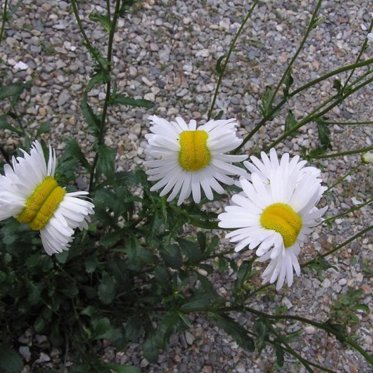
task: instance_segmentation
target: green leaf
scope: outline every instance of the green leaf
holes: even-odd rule
[[[112,232],[110,232],[106,234],[100,239],[100,243],[103,247],[108,248],[110,248],[114,246],[123,239],[123,232],[119,230],[118,231]]]
[[[295,128],[297,124],[297,120],[296,120],[294,115],[292,111],[290,110],[289,110],[285,120],[285,132],[293,130],[294,126]]]
[[[117,338],[118,337],[117,333],[118,331],[112,327],[112,326],[109,319],[105,317],[106,318],[97,319],[92,321],[93,331],[92,337],[94,340],[101,339],[108,339],[113,340]]]
[[[7,116],[5,115],[1,115],[0,118],[0,129],[8,130],[19,135],[22,135],[23,132],[15,127],[14,127],[6,121]]]
[[[178,269],[182,266],[183,262],[183,260],[179,247],[175,244],[171,245],[167,245],[162,247],[160,251],[160,254],[163,259],[171,268]]]
[[[113,26],[113,25],[108,15],[104,15],[97,13],[91,13],[89,16],[90,20],[97,22],[99,22],[101,25],[105,30],[105,31],[109,33],[111,30]]]
[[[100,70],[94,74],[88,83],[86,87],[85,92],[88,93],[94,86],[99,85],[106,83],[110,80],[110,76],[106,69],[102,69]]]
[[[263,319],[257,319],[254,326],[257,337],[255,341],[256,347],[258,352],[261,352],[265,346],[268,335],[268,321]]]
[[[292,76],[292,71],[290,68],[289,70],[285,76],[283,83],[284,83],[284,87],[283,91],[285,98],[289,95],[289,91],[294,81],[293,77]]]
[[[110,304],[113,300],[116,292],[114,279],[108,274],[104,273],[100,283],[98,287],[98,296],[101,302],[105,304]]]
[[[147,264],[154,263],[155,258],[153,254],[149,250],[142,247],[136,238],[131,237],[124,250],[128,256],[128,265],[129,269],[137,271],[141,270]]]
[[[250,261],[246,261],[242,263],[237,273],[237,278],[235,282],[235,287],[237,290],[241,289],[248,277],[251,275],[252,271],[252,262]]]
[[[341,93],[341,91],[343,87],[341,81],[339,79],[335,79],[333,83],[333,88],[336,89],[338,93]]]
[[[318,135],[322,150],[332,149],[330,137],[330,130],[328,126],[322,118],[318,118],[316,121],[317,125]]]
[[[82,151],[80,146],[76,140],[77,139],[70,138],[66,143],[64,153],[67,156],[74,158],[79,161],[80,164],[88,171],[90,171],[91,167],[85,156]]]
[[[234,320],[228,316],[224,314],[211,313],[209,316],[213,321],[236,341],[238,345],[250,352],[254,352],[255,348],[254,340],[250,337],[245,329],[239,324]]]
[[[136,367],[127,365],[116,364],[112,363],[107,363],[107,367],[114,373],[141,373],[140,369]]]
[[[274,90],[271,86],[267,86],[265,90],[265,91],[261,97],[261,102],[260,109],[262,114],[264,118],[268,119],[272,118],[274,113],[272,113],[272,103],[274,94]]]
[[[121,94],[116,94],[111,98],[110,103],[112,105],[118,104],[135,107],[143,107],[149,109],[153,107],[154,107],[154,103],[151,101],[144,99],[136,99],[125,96]]]
[[[190,262],[195,263],[202,259],[203,255],[203,254],[198,244],[195,242],[181,238],[178,241],[178,242],[180,246],[182,253],[185,254]]]
[[[100,120],[88,103],[88,98],[87,94],[84,94],[82,99],[81,106],[82,113],[88,125],[88,128],[97,138],[100,132]]]
[[[277,364],[279,367],[283,367],[284,363],[284,357],[285,353],[283,348],[282,348],[280,344],[276,344],[275,346],[276,360]]]
[[[159,265],[155,268],[154,273],[155,279],[158,285],[159,283],[166,291],[170,291],[171,289],[171,280],[168,270],[167,272],[167,268],[161,265]]]
[[[111,148],[104,144],[96,146],[96,150],[98,155],[97,170],[97,174],[102,175],[109,177],[113,176],[115,168],[115,159],[116,153],[115,149]]]
[[[126,325],[124,329],[125,338],[129,341],[134,342],[138,340],[142,335],[144,331],[143,324],[143,319],[142,315],[137,315],[135,314],[128,319]]]
[[[51,123],[47,122],[43,122],[45,123],[41,123],[41,124],[38,128],[36,133],[36,137],[38,137],[42,134],[49,132],[50,132],[51,128]]]
[[[95,272],[96,269],[98,265],[98,260],[96,256],[97,255],[92,255],[87,258],[86,258],[84,262],[85,270],[87,273],[91,273]]]
[[[11,348],[5,345],[0,345],[0,371],[4,373],[18,373],[22,370],[23,366],[23,362],[21,356],[17,353]]]
[[[223,62],[226,56],[227,55],[223,55],[219,57],[216,63],[215,70],[218,76],[221,76],[224,72]]]
[[[16,83],[4,86],[0,86],[0,100],[2,100],[6,98],[10,98],[13,105],[17,102],[20,96],[24,90],[29,88],[31,84],[31,82],[26,82],[28,83]]]

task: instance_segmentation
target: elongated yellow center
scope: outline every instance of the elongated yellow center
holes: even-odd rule
[[[200,130],[194,131],[184,131],[180,133],[180,142],[179,163],[185,171],[197,171],[202,169],[209,165],[211,158],[210,152],[207,146],[207,141],[208,135],[206,131]]]
[[[19,222],[27,224],[33,230],[41,230],[48,222],[56,210],[63,199],[65,194],[65,190],[59,186],[54,178],[50,176],[48,176],[36,187],[31,195],[27,198],[24,209],[22,211],[16,218]]]
[[[293,210],[291,206],[283,203],[276,203],[271,205],[264,209],[260,217],[260,222],[263,228],[274,230],[280,234],[283,238],[284,244],[286,248],[292,246],[295,242],[302,227],[302,219],[300,215]]]

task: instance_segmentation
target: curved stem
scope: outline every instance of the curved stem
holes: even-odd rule
[[[363,87],[367,85],[373,81],[373,77],[365,81],[359,85],[353,88],[351,88],[341,95],[338,94],[334,96],[327,100],[322,104],[315,109],[298,123],[298,124],[291,129],[283,133],[278,139],[274,141],[269,145],[265,149],[265,151],[275,146],[290,135],[292,134],[304,125],[312,121],[317,117],[319,117],[327,113],[333,108],[339,104],[345,99]],[[325,108],[326,109],[320,110],[327,104],[333,100],[335,101]]]
[[[120,6],[121,0],[116,0],[114,12],[109,35],[107,54],[107,62],[108,60],[107,73],[109,78],[106,84],[106,94],[102,113],[100,123],[100,130],[98,139],[97,144],[101,146],[104,142],[106,129],[106,124],[107,112],[110,100],[111,94],[111,83],[112,61],[113,47],[114,35],[116,30],[117,22],[119,15]],[[96,151],[95,157],[93,163],[90,174],[89,191],[90,194],[94,188],[95,174],[96,168],[99,158],[99,153]]]
[[[282,98],[282,100],[272,109],[272,113],[274,113],[281,109],[288,100],[288,99],[293,97],[303,91],[323,81],[341,73],[350,70],[362,67],[367,66],[373,63],[373,58],[360,62],[357,64],[352,64],[344,66],[329,72],[305,84],[288,94],[287,98]],[[233,153],[237,153],[256,133],[258,130],[268,122],[269,118],[262,118],[249,133],[250,134],[246,135],[242,143],[235,149]]]
[[[5,28],[5,24],[7,15],[7,12],[8,0],[5,0],[4,5],[2,19],[2,23],[0,33],[0,43],[1,43],[4,33]]]
[[[359,62],[362,55],[367,46],[368,42],[368,40],[366,37],[365,39],[357,57],[355,63],[357,63]],[[354,68],[350,73],[343,86],[342,91],[342,92],[346,89],[347,85],[349,82],[354,73],[356,68]],[[369,28],[367,32],[368,33],[370,33],[372,31],[373,25],[373,19],[372,17]]]
[[[322,224],[333,221],[348,214],[356,211],[372,203],[373,199],[373,197],[366,202],[359,205],[353,207],[341,213],[334,216],[328,217],[322,221],[321,225]]]
[[[315,26],[315,25],[317,18],[318,13],[321,6],[322,0],[318,0],[318,1],[314,10],[312,14],[312,16],[305,33],[298,48],[296,52],[290,61],[285,71],[277,85],[272,95],[269,105],[269,107],[272,107],[272,104],[275,97],[287,76],[290,73],[292,66],[296,60],[299,54],[303,48],[306,41],[311,31]]]
[[[221,70],[216,87],[211,105],[208,114],[208,120],[210,120],[215,103],[217,98],[222,80],[223,77],[230,57],[233,51],[237,41],[242,32],[245,25],[250,18],[255,8],[259,1],[260,0],[255,0],[253,4],[247,13],[231,43],[223,64]]]
[[[317,155],[310,157],[307,158],[311,159],[324,159],[337,157],[341,156],[358,154],[368,152],[372,150],[373,148],[373,146],[368,146],[368,147],[352,150],[348,151],[332,153],[328,154]]]

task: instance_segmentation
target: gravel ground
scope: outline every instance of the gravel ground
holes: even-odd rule
[[[145,145],[144,136],[148,130],[147,116],[152,113],[168,118],[181,115],[186,119],[205,120],[216,81],[214,70],[217,59],[225,53],[251,2],[240,0],[225,1],[221,0],[144,0],[119,22],[119,29],[115,37],[114,69],[119,90],[137,98],[145,98],[155,102],[155,108],[149,111],[119,107],[110,112],[106,143],[116,148],[118,170],[141,164]],[[89,56],[81,45],[81,39],[68,2],[60,1],[23,0],[6,29],[5,38],[0,47],[0,77],[5,82],[34,79],[32,88],[22,96],[24,106],[19,109],[31,132],[42,122],[51,122],[52,132],[43,136],[63,151],[63,138],[72,136],[79,140],[89,157],[93,138],[87,134],[79,109],[79,104],[84,87],[93,69]],[[259,98],[266,85],[276,85],[286,63],[294,53],[311,13],[315,1],[297,0],[262,1],[244,32],[232,57],[216,106],[220,110],[224,110],[224,118],[237,117],[243,135],[260,119]],[[199,372],[203,373],[248,372],[303,372],[304,368],[287,356],[284,369],[276,369],[272,350],[265,349],[261,356],[245,352],[234,342],[200,315],[195,315],[192,330],[171,338],[170,346],[160,356],[157,364],[150,364],[142,357],[140,347],[134,343],[124,354],[106,346],[104,356],[109,360],[141,366],[143,372]],[[319,276],[307,269],[290,289],[284,288],[278,295],[271,290],[254,300],[252,306],[270,312],[280,305],[286,306],[291,313],[321,320],[326,319],[333,301],[350,287],[363,289],[365,296],[364,303],[372,307],[372,236],[354,241],[330,261],[334,266]],[[319,76],[324,72],[354,61],[367,32],[373,8],[371,0],[323,1],[320,24],[312,33],[293,69],[296,86]],[[341,345],[333,338],[308,326],[294,347],[306,357],[339,372],[372,372],[365,360],[357,353]],[[310,245],[303,250],[302,261],[312,257],[314,250],[322,251],[344,240],[368,225],[372,218],[371,209],[364,207],[351,218],[338,219],[330,231],[325,228],[314,231]],[[371,169],[365,165],[325,197],[322,203],[330,206],[328,214],[333,215],[371,197]],[[371,84],[327,115],[335,121],[371,120],[373,116],[372,96],[373,88]],[[333,125],[332,130],[333,151],[352,149],[372,145],[372,127]],[[291,100],[288,104],[297,119],[302,117],[333,93],[333,80],[328,80]],[[328,186],[360,161],[358,155],[318,162],[323,171],[323,179]],[[80,1],[80,6],[87,33],[97,47],[105,45],[105,34],[87,16],[93,11],[104,11],[105,1]],[[286,110],[263,129],[247,144],[246,153],[267,144],[283,131]],[[303,148],[315,147],[317,143],[316,126],[310,123],[294,138],[279,146],[280,151],[287,150],[294,154]],[[372,352],[372,315],[360,313],[361,324],[356,332],[364,348]],[[40,357],[40,362],[55,364],[60,360],[59,350],[45,350]],[[216,275],[216,285],[221,293],[226,292],[233,280],[228,274]],[[23,354],[27,357],[27,344],[42,344],[44,337],[25,334]],[[90,92],[91,104],[102,103],[105,92],[95,89]],[[19,140],[7,132],[0,135],[7,146],[14,146]],[[372,55],[372,44],[365,53]],[[241,323],[249,322],[240,316]]]

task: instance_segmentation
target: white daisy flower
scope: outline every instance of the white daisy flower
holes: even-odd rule
[[[225,153],[233,150],[242,143],[242,139],[238,138],[236,134],[237,123],[234,119],[224,120],[211,120],[197,128],[196,120],[191,120],[188,125],[182,118],[178,117],[173,123],[156,116],[150,116],[152,125],[150,129],[151,134],[145,135],[148,141],[147,160],[144,164],[148,168],[147,172],[149,181],[158,181],[152,186],[151,191],[162,189],[160,195],[163,196],[171,192],[166,201],[172,201],[179,193],[178,206],[192,194],[194,202],[199,203],[201,199],[201,187],[208,200],[213,200],[213,190],[221,195],[225,191],[219,183],[231,185],[235,182],[231,176],[247,176],[246,170],[231,164],[247,159],[246,155],[230,155]]]
[[[300,273],[300,266],[297,258],[300,252],[300,247],[314,227],[319,223],[321,217],[325,212],[327,208],[317,209],[315,206],[319,201],[326,188],[321,186],[320,171],[313,167],[305,167],[306,161],[299,161],[298,155],[291,159],[288,154],[284,154],[279,161],[275,150],[271,149],[269,159],[265,153],[261,153],[261,161],[255,157],[251,157],[252,163],[245,162],[245,166],[252,172],[250,181],[242,178],[240,182],[243,192],[232,196],[232,205],[225,207],[225,212],[219,215],[219,226],[223,228],[236,228],[225,237],[236,243],[235,251],[239,251],[246,247],[250,249],[255,249],[260,261],[271,260],[262,276],[264,283],[268,282],[273,283],[277,280],[276,290],[281,289],[286,278],[289,287],[293,282],[293,268],[298,277]]]
[[[75,228],[87,228],[90,217],[93,213],[94,205],[90,202],[78,197],[84,197],[89,193],[83,191],[68,193],[58,185],[54,177],[55,169],[57,165],[55,151],[49,148],[49,158],[47,164],[41,145],[35,140],[29,154],[22,149],[23,157],[12,158],[12,166],[4,164],[4,175],[0,175],[0,221],[14,216],[19,222],[28,224],[31,229],[40,231],[42,243],[47,254],[51,255],[68,249],[72,240]]]

